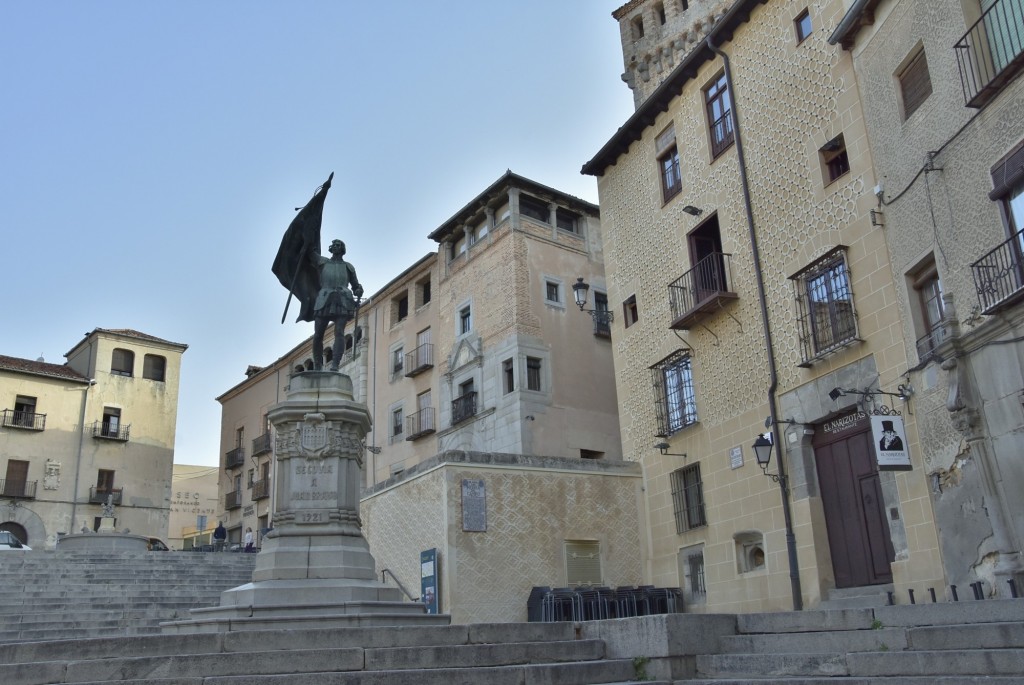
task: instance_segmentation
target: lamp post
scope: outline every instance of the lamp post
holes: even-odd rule
[[[595,333],[599,329],[603,330],[606,336],[609,332],[610,325],[614,318],[612,311],[605,309],[586,309],[590,285],[584,281],[583,277],[578,277],[572,287],[575,301],[580,311],[589,313],[594,321],[595,327]]]

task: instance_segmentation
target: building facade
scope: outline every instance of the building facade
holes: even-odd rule
[[[0,528],[11,530],[32,546],[52,548],[60,535],[98,528],[103,504],[110,500],[115,506],[117,529],[144,535],[167,536],[181,356],[188,347],[131,330],[95,329],[65,355],[68,361],[64,365],[0,356],[0,391],[4,408],[0,425],[0,459],[4,460],[5,476],[0,492]]]
[[[1023,588],[1024,507],[1013,493],[1024,487],[1022,343],[1022,230],[1024,226],[1024,99],[1024,3],[1019,0],[855,1],[829,40],[851,57],[862,89],[867,135],[881,184],[876,211],[881,215],[893,270],[917,418],[947,579],[962,587],[981,580],[988,595],[1009,596],[1007,580]]]
[[[212,543],[212,533],[216,526],[216,516],[220,511],[218,485],[220,468],[215,467],[179,464],[173,466],[171,505],[167,542],[170,547],[177,550],[187,549]]]
[[[429,235],[440,247],[410,266],[361,305],[357,322],[349,324],[340,370],[352,378],[356,400],[367,403],[373,424],[366,440],[362,510],[364,529],[378,564],[418,597],[420,551],[440,549],[440,607],[460,620],[526,620],[526,599],[533,585],[563,585],[577,577],[576,559],[588,558],[587,575],[603,568],[620,583],[639,582],[638,469],[621,461],[615,390],[604,283],[600,218],[596,206],[508,171]],[[272,523],[273,487],[255,487],[273,477],[273,435],[265,417],[270,407],[283,399],[291,373],[312,367],[308,340],[265,368],[249,367],[247,379],[218,398],[222,405],[222,510],[230,540],[237,541],[248,526],[261,531]],[[534,573],[504,580],[500,593],[493,588],[513,548],[530,548],[531,530],[543,516],[554,537],[529,556]],[[472,493],[483,493],[482,516],[493,523],[479,530],[479,518],[463,530],[463,481],[473,481]],[[581,314],[572,299],[572,286],[580,278],[593,288],[598,315]],[[493,578],[486,582],[455,581],[460,568]],[[516,495],[511,482],[539,485],[529,498]],[[566,499],[578,500],[570,519],[546,520],[567,508]],[[605,505],[618,511],[629,500],[628,516],[600,517]],[[596,496],[595,487],[615,495]]]
[[[918,421],[908,387],[910,366],[885,230],[877,224],[876,176],[852,57],[827,39],[847,10],[844,1],[742,0],[726,3],[634,0],[613,13],[620,24],[627,84],[634,89],[637,111],[582,170],[598,178],[609,298],[621,316],[612,326],[624,457],[642,464],[650,530],[645,572],[648,583],[684,586],[690,611],[758,611],[817,606],[839,590],[902,598],[946,585]],[[663,68],[642,70],[634,56],[660,48]],[[755,460],[753,443],[772,448],[770,464],[762,469]],[[899,432],[899,443],[890,442],[886,428]]]

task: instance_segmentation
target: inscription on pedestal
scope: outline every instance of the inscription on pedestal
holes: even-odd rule
[[[290,503],[292,508],[307,510],[313,507],[338,507],[337,472],[337,464],[332,460],[292,459]],[[312,520],[302,520],[303,523],[327,522],[326,514],[322,521]]]

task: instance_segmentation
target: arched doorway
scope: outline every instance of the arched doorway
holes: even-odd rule
[[[25,527],[17,523],[10,521],[0,523],[0,531],[8,531],[15,535],[23,544],[30,544],[28,538],[28,533]]]

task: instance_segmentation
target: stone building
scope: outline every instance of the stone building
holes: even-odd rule
[[[216,516],[220,511],[218,487],[220,469],[215,467],[181,464],[173,464],[171,506],[167,542],[172,549],[189,549],[199,545],[210,544],[212,533],[217,524]]]
[[[843,59],[852,59],[861,88],[867,135],[881,187],[876,210],[887,241],[901,315],[899,331],[908,361],[922,453],[939,530],[943,565],[949,582],[962,586],[981,580],[988,595],[1007,596],[1010,578],[1023,588],[1024,508],[1014,493],[1024,488],[1024,417],[1021,400],[1024,395],[1024,330],[1022,237],[1024,219],[1024,79],[1019,78],[1024,59],[1024,3],[1020,0],[857,0],[836,27],[828,41],[845,50]]]
[[[0,529],[11,530],[32,546],[53,548],[59,535],[99,528],[101,506],[110,498],[115,506],[117,529],[164,538],[168,528],[181,355],[188,347],[131,330],[94,329],[69,351],[64,365],[0,356],[0,456],[6,472],[0,491]]]
[[[361,305],[356,325],[349,323],[340,370],[352,378],[356,400],[367,403],[373,423],[364,454],[363,525],[376,561],[416,597],[420,592],[420,552],[438,550],[440,607],[458,622],[526,620],[526,602],[533,585],[560,586],[583,579],[627,584],[639,581],[639,469],[622,461],[607,316],[582,314],[572,301],[572,285],[579,277],[592,286],[599,310],[606,310],[599,215],[596,206],[508,171],[429,235],[440,246],[401,273]],[[265,529],[272,521],[273,436],[265,414],[283,398],[291,373],[312,366],[308,339],[266,368],[250,367],[245,380],[221,396],[224,464],[220,481],[229,539],[238,540],[244,528]]]
[[[598,178],[608,297],[617,313],[612,329],[624,457],[642,465],[650,536],[644,567],[647,583],[684,586],[690,611],[758,611],[817,606],[836,594],[869,593],[884,602],[887,589],[905,603],[908,590],[942,592],[946,584],[914,401],[908,389],[911,360],[903,340],[903,315],[889,262],[889,245],[877,215],[876,179],[852,55],[827,41],[850,4],[841,0],[740,0],[728,3],[634,0],[613,13],[622,28],[625,80],[634,90],[637,110],[582,170]],[[752,446],[772,447],[770,464],[761,470]],[[663,56],[641,69],[637,50]],[[889,442],[886,427],[899,431],[899,443]]]

